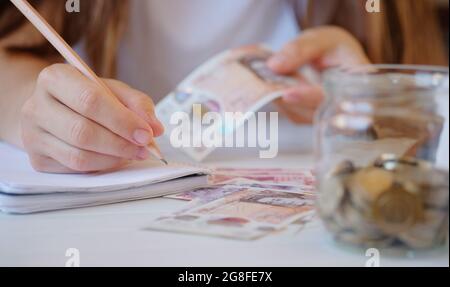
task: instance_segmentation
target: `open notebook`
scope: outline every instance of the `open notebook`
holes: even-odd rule
[[[206,176],[207,170],[196,167],[172,164],[165,166],[158,161],[149,160],[144,162],[137,162],[120,170],[104,173],[82,174],[47,174],[34,171],[30,165],[26,153],[0,142],[0,210],[9,213],[28,213],[100,205],[169,195],[205,186],[207,182]]]

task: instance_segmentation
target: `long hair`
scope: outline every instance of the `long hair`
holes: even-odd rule
[[[375,63],[421,64],[426,65],[443,65],[448,66],[448,48],[446,52],[444,41],[444,35],[439,24],[437,0],[380,0],[380,13],[369,13],[366,9],[367,0],[308,0],[307,9],[302,9],[301,2],[306,0],[296,0],[297,13],[302,29],[322,25],[335,25],[340,26],[351,32],[363,45],[371,61]]]
[[[443,36],[438,24],[436,11],[433,0],[382,0],[381,13],[368,13],[365,9],[366,0],[308,0],[306,10],[302,4],[306,0],[293,0],[295,4],[297,15],[302,28],[306,28],[321,25],[338,25],[346,29],[358,38],[363,45],[370,59],[375,63],[394,63],[440,65],[448,65],[447,55],[443,40]],[[118,45],[128,14],[128,0],[80,0],[81,6],[81,13],[66,13],[65,8],[66,0],[32,0],[31,2],[63,36],[69,44],[73,45],[84,40],[86,51],[95,70],[102,76],[113,76],[115,72],[115,64]],[[40,55],[53,55],[57,52],[26,22],[24,17],[15,9],[9,1],[1,0],[0,5],[0,47],[6,45],[8,50],[34,53]],[[27,32],[25,37],[16,37],[22,30]],[[35,33],[33,38],[29,33]]]
[[[100,75],[111,77],[115,75],[116,57],[119,41],[124,29],[128,13],[128,0],[80,0],[80,12],[72,13],[66,12],[66,0],[31,0],[30,2],[62,36],[70,45],[74,45],[82,41],[87,55],[94,68]],[[0,0],[0,43],[5,42],[2,46],[6,46],[9,51],[18,52],[27,52],[42,56],[51,56],[57,54],[56,50],[35,30],[9,1]],[[21,31],[26,35],[20,37]]]

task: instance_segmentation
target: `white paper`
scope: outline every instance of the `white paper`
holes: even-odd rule
[[[80,207],[100,205],[142,199],[169,195],[203,187],[207,184],[206,170],[196,167],[176,164],[164,165],[159,162],[151,160],[132,164],[120,170],[109,172],[86,174],[52,174],[36,172],[31,166],[25,153],[13,147],[0,143],[0,211],[21,214]]]
[[[0,191],[4,193],[17,194],[28,194],[62,192],[100,192],[125,189],[144,186],[173,179],[195,174],[203,173],[206,171],[196,167],[173,164],[166,166],[158,161],[152,160],[141,162],[137,162],[120,170],[104,173],[80,174],[52,174],[36,172],[31,166],[25,153],[13,147],[0,143]]]

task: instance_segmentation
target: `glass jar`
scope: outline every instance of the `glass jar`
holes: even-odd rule
[[[329,71],[325,76],[325,87],[326,99],[316,118],[316,133],[318,192],[317,209],[322,220],[337,240],[367,247],[381,247],[400,246],[415,249],[425,249],[443,245],[448,239],[448,211],[449,201],[448,150],[449,84],[448,69],[435,67],[390,65],[374,65],[348,69],[337,69]]]

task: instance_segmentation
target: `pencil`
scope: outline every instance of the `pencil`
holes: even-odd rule
[[[25,0],[10,0],[17,8],[34,26],[52,45],[64,58],[68,63],[76,68],[84,75],[99,85],[107,93],[111,96],[114,96],[111,90],[107,86],[95,73],[81,58],[67,43],[39,13],[36,9],[35,9]],[[167,161],[163,157],[155,143],[153,141],[153,146],[148,146],[147,149],[152,155],[162,162],[167,165]]]

